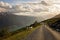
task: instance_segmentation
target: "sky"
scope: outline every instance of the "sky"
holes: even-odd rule
[[[27,3],[27,2],[41,2],[42,0],[0,0],[0,10],[2,12],[2,11],[8,11],[8,10],[12,12],[12,11],[14,12],[15,11],[19,12],[19,11],[22,11],[23,12],[23,11],[28,11],[29,10],[30,12],[29,14],[27,13],[26,14],[23,13],[21,13],[17,15],[21,15],[22,14],[22,15],[25,15],[28,14],[28,15],[36,15],[37,14],[37,15],[39,15],[39,13],[36,13],[36,14],[35,13],[31,13],[31,12],[35,12],[36,11],[46,10],[46,9],[49,10],[49,12],[53,12],[58,10],[60,10],[60,4],[53,4],[53,3],[59,3],[60,2],[60,0],[50,0],[50,1],[49,0],[44,0],[45,3],[44,3],[44,6],[42,2],[42,5],[38,4],[37,5],[34,5],[34,4],[27,4],[26,5],[25,4],[24,5],[19,3],[20,3],[26,2]],[[50,6],[46,6],[46,4],[50,5]],[[11,5],[15,5],[15,7]],[[16,5],[16,4],[19,4],[19,5]],[[43,15],[42,13],[41,15]],[[53,2],[53,3],[52,3]],[[50,4],[51,4],[51,5]],[[52,5],[53,4],[53,5]],[[4,10],[3,10],[4,9]]]
[[[4,8],[12,8],[12,5],[16,5],[16,4],[19,4],[25,2],[26,4],[27,2],[41,2],[42,0],[0,0],[0,7],[4,7]],[[60,0],[44,0],[48,5],[51,3],[53,4],[53,3],[56,3],[56,5],[58,8],[60,7],[60,4],[59,3],[60,3]],[[39,8],[39,6],[38,6],[37,5],[34,7]],[[57,3],[58,3],[58,4]],[[37,6],[37,7],[36,6]],[[0,8],[1,9],[1,8]]]
[[[16,4],[26,2],[36,2],[40,0],[0,0],[1,1],[6,2],[12,4]]]
[[[12,5],[20,4],[21,3],[26,2],[24,3],[31,2],[41,2],[42,0],[0,0],[0,7],[2,7],[4,8],[2,9],[6,8],[4,9],[8,8],[12,8]],[[60,4],[60,0],[44,0],[46,3],[46,4],[50,5],[51,4],[52,5],[54,3],[59,3],[54,5],[57,6],[58,10],[60,6],[59,2]],[[40,8],[39,4],[37,5],[33,6],[35,5],[26,5],[28,6],[27,9],[29,6],[29,9],[34,9],[36,6],[36,10],[38,8],[39,9]],[[21,9],[24,5],[21,5],[21,6],[20,5],[18,9],[21,7]],[[42,5],[43,9],[45,8],[43,7]],[[47,7],[48,6],[44,7],[47,8]],[[45,3],[44,2],[44,4],[45,4]],[[54,8],[54,7],[53,6],[53,8]],[[1,9],[2,8],[0,8],[0,9]],[[17,9],[17,8],[16,7],[16,9]],[[52,9],[52,8],[51,7],[51,9]]]
[[[39,2],[43,0],[0,0],[1,1],[9,3],[13,5],[16,4],[22,3],[27,2],[25,3],[30,2]],[[44,0],[46,1],[50,1],[54,3],[60,3],[60,0]]]

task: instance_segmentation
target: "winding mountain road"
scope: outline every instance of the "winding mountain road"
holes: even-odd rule
[[[48,25],[44,24],[43,23],[40,27],[40,28],[37,29],[25,38],[24,40],[60,40],[60,34],[57,32],[48,27]]]

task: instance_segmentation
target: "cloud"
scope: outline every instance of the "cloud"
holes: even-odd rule
[[[11,10],[8,11],[10,12],[17,13],[25,13],[23,15],[27,14],[26,13],[27,11],[29,15],[29,12],[31,14],[35,14],[36,11],[36,13],[41,12],[48,12],[49,8],[45,5],[42,5],[38,3],[23,3],[13,6]],[[21,14],[19,14],[19,15],[20,15]]]
[[[8,3],[6,3],[2,1],[0,3],[0,7],[8,8],[12,8],[12,6]]]
[[[11,6],[13,5],[8,4],[10,3],[6,3],[2,1],[0,3],[0,12],[4,12],[13,7]]]
[[[60,1],[60,0],[53,0],[53,3],[58,3],[59,5]]]
[[[46,5],[49,5],[49,3],[46,0],[45,1],[41,1],[41,0],[36,0],[36,2],[38,1],[38,2],[41,2],[42,5],[39,4],[39,3],[20,3],[17,5],[16,3],[15,6],[10,5],[10,4],[2,1],[0,2],[0,8],[3,8],[6,9],[7,11],[9,11],[9,12],[41,12],[41,11],[47,11],[48,10],[47,7],[45,7]],[[34,1],[34,0],[31,0],[31,1]],[[44,5],[44,6],[41,6]],[[29,0],[30,1],[30,0]]]
[[[42,4],[48,6],[53,4],[53,0],[42,0],[41,3]]]
[[[0,8],[0,12],[6,12],[6,9],[4,8]]]

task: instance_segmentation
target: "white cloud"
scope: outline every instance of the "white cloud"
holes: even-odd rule
[[[53,3],[60,3],[60,0],[53,0]]]
[[[6,3],[2,1],[0,3],[0,7],[8,8],[12,8],[12,6],[8,3]]]
[[[6,3],[2,1],[0,3],[0,12],[5,12],[9,10],[11,7],[12,9],[12,5],[8,4],[10,3]]]
[[[56,11],[56,7],[54,6],[48,4],[50,3],[47,1],[45,0],[44,2],[46,1],[46,5],[47,4],[50,6],[44,5],[43,4],[43,3],[39,4],[40,3],[23,3],[13,6],[12,6],[9,4],[4,2],[0,2],[0,9],[1,7],[5,10],[3,11],[7,11],[15,13],[19,13],[20,12],[22,15],[26,15],[24,14],[28,15],[32,14],[30,15],[37,15],[41,14],[41,12],[52,12]],[[11,9],[10,10],[10,8],[11,8]],[[28,13],[25,13],[26,12]],[[50,13],[48,13],[48,14],[49,14]],[[19,14],[19,15],[20,15],[21,14]],[[42,15],[43,15],[44,14],[42,14]]]
[[[6,9],[4,8],[0,8],[0,12],[6,12]]]

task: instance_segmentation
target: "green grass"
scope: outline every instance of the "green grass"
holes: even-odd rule
[[[30,34],[35,30],[40,27],[38,26],[34,28],[33,28],[29,30],[30,29],[22,31],[15,34],[3,40],[20,40],[26,37]]]

